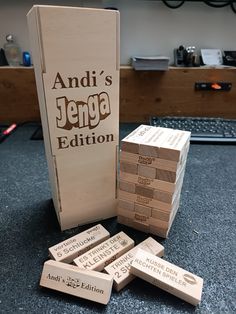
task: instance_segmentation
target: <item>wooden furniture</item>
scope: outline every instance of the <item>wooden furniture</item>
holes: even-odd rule
[[[165,72],[135,71],[130,67],[121,67],[120,76],[120,122],[147,122],[150,115],[156,115],[163,116],[167,115],[190,116],[202,116],[217,117],[236,118],[236,68],[225,68],[221,69],[207,68],[171,68]],[[21,68],[0,67],[0,123],[34,121],[39,121],[40,119],[34,74],[33,68]],[[195,91],[194,84],[201,81],[204,82],[212,82],[219,81],[232,83],[232,90],[227,92],[219,91]]]
[[[120,116],[121,122],[145,122],[149,121],[149,117],[153,115],[160,116],[170,115],[183,116],[202,116],[219,117],[236,118],[236,68],[212,69],[214,68],[170,68],[170,70],[165,72],[151,71],[135,71],[129,67],[121,69],[120,102]],[[195,91],[195,82],[217,82],[220,81],[229,82],[233,83],[231,91],[227,92],[221,91]]]

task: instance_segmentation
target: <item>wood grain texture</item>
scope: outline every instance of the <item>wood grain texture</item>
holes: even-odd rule
[[[109,301],[111,293],[113,281],[113,277],[110,275],[90,270],[86,270],[80,269],[76,266],[70,265],[60,262],[52,260],[50,260],[44,263],[43,271],[41,277],[40,286],[49,288],[58,291],[66,293],[74,296],[79,297],[86,299],[104,304],[107,304]]]
[[[139,248],[134,258],[130,268],[131,273],[160,288],[182,299],[191,304],[196,306],[200,303],[201,299],[203,284],[203,279],[181,268],[147,252]]]
[[[236,68],[219,69],[207,68],[170,68],[168,72],[148,71],[135,71],[130,67],[121,67],[120,74],[120,122],[149,122],[149,117],[153,115],[164,116],[168,115],[185,116],[204,116],[215,117],[236,118],[236,108],[234,105],[236,101]],[[21,122],[30,121],[40,121],[40,116],[33,68],[20,68],[0,67],[0,111],[1,123]],[[212,92],[206,91],[200,92],[194,90],[194,84],[201,81],[205,82],[218,81],[231,82],[233,86],[230,92]]]
[[[40,115],[34,72],[33,68],[28,68],[0,67],[0,123],[14,123],[12,122],[20,123],[32,121],[40,121]]]
[[[207,68],[170,68],[170,70],[165,72],[151,71],[135,71],[130,67],[121,68],[120,77],[120,120],[123,122],[148,122],[150,116],[164,116],[168,115],[187,116],[204,116],[217,117],[236,118],[236,108],[234,105],[236,102],[236,68],[219,69]],[[195,91],[194,86],[195,82],[218,82],[216,81],[227,82],[231,82],[233,86],[230,92],[210,91]]]
[[[123,288],[135,278],[136,277],[129,272],[130,268],[133,258],[136,253],[138,248],[140,248],[157,256],[162,257],[164,254],[164,247],[159,243],[152,238],[150,237],[145,240],[123,255],[107,266],[105,269],[106,272],[114,277],[114,281],[113,284],[116,291],[120,291]]]

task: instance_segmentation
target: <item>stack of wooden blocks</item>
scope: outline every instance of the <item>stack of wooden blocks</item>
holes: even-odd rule
[[[167,237],[179,206],[180,196],[184,175],[187,156],[189,148],[190,132],[176,130],[165,128],[141,125],[121,141],[120,164],[119,191],[118,222],[136,229],[165,238]]]

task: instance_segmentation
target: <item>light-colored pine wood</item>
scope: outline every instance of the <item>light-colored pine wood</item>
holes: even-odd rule
[[[49,254],[54,260],[59,261],[66,263],[71,263],[75,258],[89,250],[104,241],[110,237],[110,233],[100,224],[98,224],[72,237],[49,248]]]
[[[122,180],[120,180],[119,183],[119,188],[124,191],[126,191],[130,193],[135,193],[135,185],[134,183]]]
[[[118,216],[122,216],[128,218],[132,220],[134,220],[135,212],[133,211],[127,210],[123,208],[119,207],[117,209],[117,214]]]
[[[78,257],[73,261],[79,268],[86,269],[101,271],[110,263],[117,258],[129,250],[134,246],[134,241],[122,231],[117,234],[102,243],[85,253]]]
[[[136,173],[140,176],[141,176],[153,179],[157,179],[156,172],[157,174],[157,170],[156,168],[143,165],[138,165],[138,173]]]
[[[136,154],[139,154],[139,147],[141,142],[145,141],[145,139],[150,137],[155,131],[153,128],[153,127],[145,125],[141,125],[134,130],[134,131],[129,134],[123,139],[121,141],[121,150],[124,151]]]
[[[121,151],[120,154],[120,160],[127,162],[145,165],[160,169],[167,170],[175,172],[179,168],[180,164],[178,162],[169,160],[166,160],[158,158],[147,156],[137,154],[133,154],[125,151]]]
[[[113,262],[107,266],[105,268],[105,272],[113,276],[114,276],[114,280],[113,285],[116,291],[120,291],[122,289],[136,277],[130,273],[130,266],[138,248],[142,248],[145,251],[149,252],[154,255],[161,257],[164,255],[164,247],[159,243],[152,238],[150,237],[145,240],[123,255]]]
[[[133,174],[137,174],[138,172],[138,165],[136,164],[125,162],[121,161],[120,164],[120,171]]]
[[[136,194],[150,198],[153,198],[154,196],[154,189],[149,188],[141,185],[136,185],[135,188],[135,192]]]
[[[167,203],[166,203],[156,200],[149,198],[137,194],[127,193],[129,192],[118,190],[119,199],[131,202],[133,202],[146,206],[152,207],[165,211],[169,213],[172,209],[172,205]],[[178,193],[176,196],[177,199],[178,195]]]
[[[147,252],[139,248],[132,262],[130,272],[135,275],[156,286],[178,297],[195,306],[199,304],[201,300],[202,291],[203,285],[203,279],[181,268]]]
[[[174,130],[172,135],[163,142],[160,148],[159,153],[160,158],[175,161],[179,161],[184,153],[185,153],[185,149],[188,145],[190,140],[190,137],[191,133],[189,132],[184,131]]]
[[[156,177],[155,179],[162,181],[166,181],[168,182],[175,183],[177,178],[177,176],[176,172],[173,172],[165,170],[160,169],[156,169]]]
[[[135,203],[134,206],[134,211],[136,212],[144,215],[150,217],[152,212],[152,208],[147,206],[142,205]]]
[[[45,146],[54,203],[62,230],[95,221],[111,217],[116,215],[116,183],[117,151],[119,131],[119,11],[109,10],[35,5],[28,14],[28,19],[31,47],[34,63],[37,87],[43,128]]]
[[[89,300],[104,304],[106,304],[109,302],[112,288],[113,280],[113,276],[107,274],[96,272],[96,271],[80,269],[76,266],[70,265],[52,260],[50,260],[44,263],[43,271],[41,277],[40,286],[48,288],[69,294],[75,296]]]
[[[152,207],[151,217],[157,220],[165,221],[169,223],[171,218],[173,214],[173,212],[176,212],[178,210],[180,198],[180,194],[175,200],[172,205],[172,210],[169,212],[165,212],[167,211],[160,210],[153,208]]]
[[[167,182],[149,178],[138,175],[128,173],[124,172],[120,172],[120,179],[124,180],[138,184],[156,189],[172,193],[175,191],[176,186],[177,182],[175,183]]]
[[[130,202],[122,200],[118,200],[118,208],[121,208],[132,211],[134,210],[134,203],[132,202]]]
[[[149,220],[150,216],[148,216],[142,213],[139,213],[135,211],[131,211],[120,208],[118,208],[117,211],[118,216],[120,216],[125,217],[132,220],[132,222],[140,223],[142,224],[149,225]]]

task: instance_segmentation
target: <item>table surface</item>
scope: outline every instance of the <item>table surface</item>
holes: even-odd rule
[[[48,260],[48,252],[47,248],[70,237],[88,228],[84,226],[61,232],[59,227],[51,198],[43,140],[33,141],[29,139],[37,127],[33,123],[19,127],[4,143],[0,144],[0,175],[1,179],[0,194],[0,243],[1,247],[0,270],[0,313],[149,313],[235,313],[236,309],[235,286],[235,248],[236,162],[236,145],[207,145],[191,144],[187,162],[179,210],[171,229],[167,240],[152,236],[165,246],[165,259],[203,278],[204,282],[202,300],[201,304],[196,308],[162,290],[147,283],[137,278],[119,293],[113,291],[110,301],[107,306],[102,305],[47,289],[39,287],[39,281],[44,261]],[[102,222],[103,226],[109,230],[112,235],[122,230],[138,243],[147,238],[146,234],[121,225],[116,222],[116,217]],[[121,124],[120,139],[129,133],[137,125],[127,125]]]

